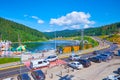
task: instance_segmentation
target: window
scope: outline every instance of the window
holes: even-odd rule
[[[39,62],[38,63],[38,64],[42,64],[42,61],[41,61]]]

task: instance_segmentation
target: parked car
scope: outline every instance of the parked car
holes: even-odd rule
[[[105,56],[106,56],[108,60],[112,59],[112,56],[111,55],[107,53],[104,53],[100,55]]]
[[[100,55],[95,57],[100,57],[98,58],[102,59],[100,60],[105,62],[109,59],[105,56]]]
[[[83,65],[79,62],[75,61],[70,63],[67,65],[75,69],[82,69],[83,67]]]
[[[80,56],[75,54],[73,54],[69,56],[69,59],[72,60],[79,60],[80,58]]]
[[[108,53],[109,57],[110,55],[112,59],[114,55],[114,52],[106,52],[107,55]]]
[[[50,62],[49,64],[49,61],[46,61],[42,59],[38,59],[40,60],[32,60],[30,63],[30,67],[33,68],[37,68],[42,67],[49,66]]]
[[[25,74],[21,74],[17,76],[17,79],[20,80],[31,80],[31,79],[28,75],[27,73],[23,73]]]
[[[91,64],[90,60],[84,59],[79,59],[78,61],[85,67],[89,67]]]
[[[93,55],[97,55],[99,52],[100,51],[95,51],[94,50]]]
[[[98,57],[92,57],[90,58],[87,59],[93,62],[100,63],[102,60]]]
[[[120,68],[118,68],[118,72],[120,75]]]
[[[34,79],[35,80],[45,80],[45,74],[41,71],[43,70],[37,70],[32,72],[31,73],[31,74]]]
[[[110,75],[106,78],[102,80],[120,80],[120,75],[115,75],[117,76],[113,75]]]
[[[58,60],[58,56],[54,55],[50,55],[52,56],[48,56],[45,60],[48,61],[52,62],[50,61],[54,61]]]

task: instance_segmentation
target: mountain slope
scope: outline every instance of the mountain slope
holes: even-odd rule
[[[89,28],[84,30],[84,34],[88,36],[90,36],[95,35],[93,36],[107,35],[117,33],[119,33],[120,31],[120,22],[112,24],[99,27],[95,28]],[[52,32],[46,32],[44,33],[50,37],[50,38],[54,38],[55,36],[56,33],[56,37],[62,37],[60,36],[65,37],[76,36],[80,36],[81,34],[81,30],[79,29],[75,30],[67,30]]]
[[[19,41],[18,40],[18,33],[20,35],[21,41],[24,41],[22,42],[27,41],[43,41],[47,39],[45,35],[42,33],[34,29],[32,29],[26,26],[12,21],[2,18],[0,18],[0,33],[1,37],[0,38],[2,37],[2,40],[9,40],[15,42]]]

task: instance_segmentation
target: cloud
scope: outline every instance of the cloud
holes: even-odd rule
[[[43,24],[45,22],[43,20],[36,16],[34,16],[24,15],[24,17],[32,18],[33,19],[37,20],[38,25],[39,24]]]
[[[86,24],[85,26],[84,24],[84,28],[90,28],[90,26]]]
[[[36,16],[31,16],[31,18],[36,19],[40,19]]]
[[[52,25],[65,26],[69,26],[73,28],[80,28],[81,24],[82,26],[87,25],[91,25],[96,23],[94,21],[90,21],[89,18],[92,16],[88,13],[80,12],[73,11],[73,12],[67,14],[64,16],[59,17],[61,18],[58,18],[54,19],[56,18],[51,18],[50,23]]]
[[[44,21],[39,19],[38,22],[39,24],[43,24],[44,22]]]

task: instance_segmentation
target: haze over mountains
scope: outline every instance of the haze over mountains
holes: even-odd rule
[[[99,27],[91,28],[84,29],[84,35],[91,36],[96,36],[105,35],[109,35],[113,34],[120,33],[120,22],[116,22],[118,23],[115,23],[103,26]],[[53,32],[46,32],[44,33],[50,37],[50,38],[54,38],[56,33],[56,37],[67,37],[76,36],[80,36],[81,34],[81,29],[77,29],[75,30],[65,30]]]

